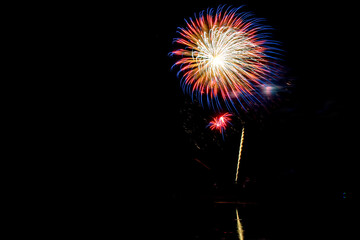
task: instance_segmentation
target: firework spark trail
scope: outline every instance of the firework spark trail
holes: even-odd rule
[[[263,99],[258,90],[258,87],[271,82],[276,77],[277,59],[275,56],[279,49],[275,46],[279,43],[268,39],[269,34],[265,32],[271,28],[258,23],[262,20],[261,19],[253,18],[251,13],[238,13],[239,8],[228,8],[223,12],[224,6],[219,6],[214,15],[212,9],[208,9],[205,15],[203,10],[194,21],[191,17],[187,22],[187,28],[180,28],[179,34],[182,36],[173,40],[184,47],[171,52],[171,55],[177,55],[182,57],[173,65],[177,65],[181,68],[177,75],[183,74],[181,81],[184,91],[189,93],[193,97],[197,98],[202,104],[205,98],[208,105],[215,109],[221,110],[224,104],[229,111],[237,110],[237,106],[240,105],[242,109],[247,110],[248,106],[255,104],[261,104]]]
[[[238,181],[238,176],[240,163],[242,150],[243,146],[244,136],[244,132],[245,126],[243,126],[242,130],[240,143],[239,150],[238,160],[236,174],[235,181],[236,185]]]
[[[238,210],[236,207],[236,214],[237,228],[238,236],[239,240],[244,240],[243,231],[244,233],[243,229],[242,224],[241,224],[238,212]]]

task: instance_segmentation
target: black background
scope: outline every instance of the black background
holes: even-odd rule
[[[91,17],[90,25],[85,17],[83,22],[97,30],[89,36],[98,43],[97,74],[95,79],[84,83],[89,98],[81,100],[87,108],[87,121],[77,123],[84,131],[89,145],[84,144],[84,151],[89,158],[84,165],[87,170],[81,182],[91,194],[97,214],[108,226],[103,232],[118,232],[119,236],[129,234],[137,238],[141,235],[163,239],[222,239],[211,233],[223,231],[219,225],[221,214],[214,202],[218,199],[236,198],[245,201],[255,201],[258,207],[252,212],[246,209],[248,215],[253,215],[252,221],[261,221],[263,229],[248,230],[254,239],[262,234],[270,239],[321,239],[332,236],[346,239],[354,232],[352,220],[357,178],[356,163],[357,157],[356,150],[357,136],[356,39],[354,6],[344,1],[336,4],[325,1],[187,1],[135,3],[130,5],[104,6],[87,14]],[[184,19],[210,7],[215,8],[220,4],[227,4],[236,7],[246,4],[244,11],[251,11],[258,17],[266,19],[266,23],[274,28],[273,38],[281,42],[286,75],[293,85],[271,110],[247,123],[243,157],[240,172],[241,183],[248,176],[252,183],[245,192],[232,184],[238,149],[240,125],[235,126],[235,132],[212,147],[197,148],[193,142],[210,145],[215,143],[212,137],[198,140],[199,136],[193,133],[205,132],[205,137],[211,134],[203,123],[205,119],[211,119],[210,111],[193,104],[182,91],[175,70],[169,70],[176,60],[167,54],[176,48],[171,42],[176,36],[177,27],[185,26]],[[121,228],[120,220],[129,210],[124,220],[136,226],[130,230]],[[190,135],[184,131],[190,114],[195,130]],[[195,158],[204,163],[212,170],[203,167]]]

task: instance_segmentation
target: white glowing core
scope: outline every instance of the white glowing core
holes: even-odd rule
[[[218,56],[214,56],[211,60],[211,64],[214,66],[223,66],[224,64],[224,57],[220,55],[216,55]]]

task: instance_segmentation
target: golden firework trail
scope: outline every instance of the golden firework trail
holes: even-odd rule
[[[242,150],[243,146],[244,136],[244,132],[245,126],[243,126],[241,136],[239,151],[238,158],[237,168],[236,173],[235,182],[237,185],[238,181],[238,176],[240,163]]]

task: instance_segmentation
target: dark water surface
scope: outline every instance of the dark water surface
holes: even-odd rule
[[[196,196],[192,199],[183,199],[177,202],[175,201],[169,206],[165,221],[166,233],[170,239],[188,239],[225,240],[239,239],[237,231],[236,209],[238,209],[239,216],[243,229],[243,237],[247,240],[260,240],[323,239],[353,239],[355,226],[354,219],[354,207],[353,201],[346,198],[341,197],[328,200],[316,198],[311,199],[311,196],[304,197],[297,199],[284,197],[280,199],[275,196],[269,196],[263,200],[251,201],[246,201],[230,199],[224,199],[224,196]]]

